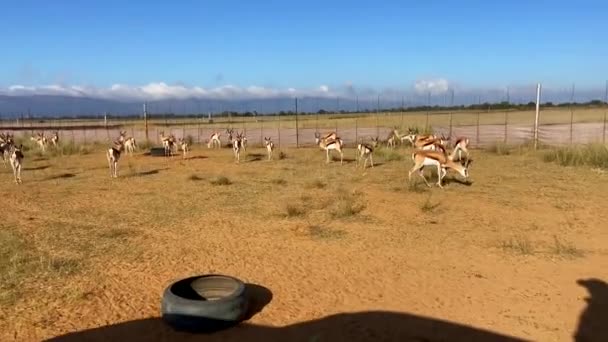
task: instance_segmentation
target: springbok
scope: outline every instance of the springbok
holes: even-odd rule
[[[247,145],[247,139],[245,135],[244,131],[241,131],[241,135],[240,133],[241,139],[241,143],[244,151],[246,151]]]
[[[320,141],[323,141],[328,142],[332,140],[337,140],[339,139],[336,132],[331,132],[322,136],[321,136],[319,132],[315,132],[315,143],[318,144],[319,144]]]
[[[339,138],[334,139],[336,140],[331,140],[327,141],[322,139],[317,138],[318,144],[320,148],[326,151],[326,163],[329,163],[329,151],[331,150],[335,150],[339,152],[340,154],[340,158],[341,166],[343,163],[343,151],[342,149],[343,145],[343,141]]]
[[[6,161],[10,159],[10,155],[11,149],[14,144],[13,137],[10,133],[4,134],[0,133],[0,156],[2,159],[5,169],[6,167]]]
[[[215,132],[210,135],[207,146],[209,147],[207,148],[215,148],[216,146],[219,148],[221,148],[221,142],[220,138],[221,134],[220,132]]]
[[[180,147],[183,152],[183,159],[186,159],[187,155],[187,151],[188,152],[190,148],[189,144],[187,140],[179,137],[177,145],[179,151]]]
[[[30,138],[30,140],[35,141],[41,149],[43,153],[46,151],[47,140],[43,133],[37,133],[37,135]]]
[[[15,183],[19,184],[22,183],[21,179],[21,175],[22,163],[24,156],[22,152],[22,146],[21,144],[18,146],[14,146],[11,154],[10,161],[11,166],[12,166]]]
[[[126,131],[120,131],[119,141],[123,142],[125,150],[125,154],[127,155],[131,154],[132,156],[137,146],[134,137],[127,137],[126,135]]]
[[[374,148],[372,144],[363,143],[359,143],[357,147],[357,167],[359,166],[361,159],[365,158],[364,159],[363,168],[365,170],[368,159],[370,160],[372,169],[374,167],[373,162],[373,156],[372,156]]]
[[[272,159],[272,155],[274,148],[274,143],[272,142],[270,137],[264,137],[264,143],[267,150],[268,157],[268,161]]]
[[[412,160],[414,161],[414,165],[409,172],[408,177],[408,181],[411,182],[411,177],[414,172],[417,172],[421,176],[428,187],[432,187],[430,185],[424,176],[423,170],[425,166],[437,166],[438,181],[437,184],[440,188],[443,188],[442,184],[442,180],[447,173],[446,168],[452,169],[456,171],[467,180],[469,176],[468,167],[470,166],[471,160],[467,160],[466,164],[457,163],[448,158],[445,153],[437,151],[423,150],[418,150],[412,154]]]
[[[55,149],[58,145],[59,141],[59,136],[57,131],[55,131],[52,136],[51,139],[51,143]]]
[[[240,154],[242,147],[242,137],[241,135],[237,133],[236,137],[233,141],[232,143],[233,145],[233,150],[235,158],[238,164],[239,162],[240,164]]]
[[[107,158],[109,165],[110,173],[110,177],[117,178],[118,176],[118,162],[120,158],[121,154],[124,149],[124,143],[119,140],[118,141],[114,141],[114,145],[107,150]]]
[[[457,138],[454,144],[454,148],[452,154],[451,153],[451,158],[453,161],[457,153],[458,155],[458,161],[462,161],[462,155],[463,151],[466,155],[468,160],[469,156],[470,157],[468,149],[469,144],[470,140],[468,138],[464,137],[460,137],[458,138]]]
[[[163,131],[160,132],[160,136],[165,152],[165,156],[169,156],[172,157],[173,155],[172,151],[175,143],[175,139],[173,135],[165,136]]]

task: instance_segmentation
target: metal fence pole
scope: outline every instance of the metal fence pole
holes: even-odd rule
[[[541,85],[540,83],[537,84],[536,103],[535,123],[534,126],[534,149],[536,150],[538,147],[538,129],[539,127],[540,109]]]
[[[296,148],[299,148],[299,131],[298,112],[298,99],[296,96],[295,101],[295,112],[296,136]]]
[[[506,145],[508,142],[508,109],[507,109],[504,114],[504,144]]]
[[[574,96],[575,86],[573,83],[572,88],[572,89],[569,107],[570,111],[570,144],[574,143],[573,142],[573,124],[574,110],[572,105],[574,100]]]
[[[480,141],[480,112],[477,112],[476,130],[476,147],[479,147]]]

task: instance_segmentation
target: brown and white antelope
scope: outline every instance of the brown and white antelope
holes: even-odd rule
[[[51,137],[51,144],[56,148],[58,146],[59,142],[59,136],[57,131],[55,131]]]
[[[270,160],[272,159],[272,155],[274,148],[274,143],[272,142],[270,137],[264,137],[264,142],[267,152],[268,156],[268,160]]]
[[[247,146],[247,142],[248,142],[246,137],[244,131],[241,131],[240,135],[241,137],[241,143],[244,151],[246,151]]]
[[[136,142],[134,138],[134,137],[129,136],[127,137],[126,135],[127,131],[120,131],[119,141],[123,142],[125,150],[125,154],[127,155],[131,154],[132,156],[137,146]]]
[[[10,158],[10,163],[13,170],[13,172],[15,183],[19,184],[22,183],[21,178],[22,160],[23,162],[24,156],[22,150],[22,145],[18,145],[20,146],[13,146]]]
[[[240,163],[240,154],[242,147],[242,137],[241,135],[237,133],[236,137],[232,142],[233,146],[233,150],[235,158],[237,163]]]
[[[35,141],[42,151],[43,153],[46,151],[46,147],[48,142],[46,136],[45,138],[44,133],[37,133],[37,135],[30,138],[30,140]]]
[[[361,159],[364,159],[363,168],[364,170],[366,167],[366,165],[369,158],[371,165],[372,169],[374,166],[373,161],[374,141],[377,145],[378,138],[376,136],[376,140],[372,140],[372,144],[364,143],[360,142],[357,146],[357,167],[359,166]]]
[[[439,151],[419,150],[412,153],[412,160],[414,161],[414,165],[409,172],[408,179],[411,183],[411,177],[414,172],[417,172],[421,176],[428,187],[432,187],[430,185],[424,176],[423,169],[427,166],[434,166],[437,168],[438,180],[437,185],[441,188],[443,188],[442,181],[447,173],[446,169],[451,169],[456,171],[467,180],[469,176],[468,170],[471,160],[467,160],[466,164],[457,163],[448,158],[445,153]]]
[[[107,150],[107,158],[109,165],[110,173],[110,177],[117,178],[118,176],[118,162],[120,158],[121,154],[124,149],[124,143],[119,140],[118,141],[114,141],[114,145]]]
[[[8,133],[4,134],[0,132],[0,156],[2,159],[5,169],[6,167],[6,161],[10,160],[10,157],[11,149],[14,144],[14,142],[12,134]]]
[[[220,141],[221,133],[219,132],[215,132],[210,135],[207,146],[209,147],[207,148],[215,148],[217,145],[217,148],[221,148],[221,139]]]
[[[329,151],[331,150],[335,150],[339,152],[341,165],[343,164],[343,141],[338,137],[337,137],[333,140],[328,140],[322,139],[319,137],[317,137],[316,140],[320,148],[326,151],[326,163],[329,163]]]
[[[160,131],[160,137],[164,148],[165,154],[165,156],[173,157],[173,149],[175,142],[175,138],[172,134],[168,136],[164,136],[164,131]]]
[[[321,136],[319,132],[315,132],[315,144],[319,144],[320,141],[324,141],[326,142],[339,139],[336,132],[332,132],[328,133],[323,136]]]
[[[469,143],[470,142],[469,138],[463,137],[458,137],[455,142],[453,151],[450,156],[453,161],[457,154],[459,159],[455,159],[461,161],[462,159],[462,155],[463,151],[466,155],[468,160],[469,156],[470,157],[468,149]]]
[[[190,149],[190,146],[187,140],[182,138],[179,138],[177,144],[178,150],[181,149],[183,153],[183,159],[186,159],[187,157],[187,153]]]

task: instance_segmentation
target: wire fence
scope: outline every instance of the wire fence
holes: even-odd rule
[[[395,128],[403,134],[412,128],[447,136],[464,136],[469,138],[474,148],[481,148],[498,143],[517,145],[533,141],[537,129],[538,143],[552,146],[572,144],[606,143],[608,106],[602,101],[582,107],[572,103],[558,106],[546,103],[539,107],[538,127],[532,101],[522,108],[514,109],[508,106],[502,109],[492,104],[480,104],[473,109],[444,108],[427,106],[424,111],[407,111],[402,101],[400,109],[382,110],[378,96],[375,112],[366,107],[357,99],[356,105],[359,112],[347,111],[350,105],[345,101],[337,101],[333,111],[320,110],[315,113],[298,111],[316,109],[308,102],[295,100],[292,104],[292,110],[267,115],[257,114],[262,108],[243,108],[242,112],[200,113],[182,113],[180,117],[163,113],[146,113],[144,121],[142,113],[127,117],[101,117],[78,119],[59,119],[37,118],[22,116],[10,119],[0,117],[0,131],[12,133],[26,139],[39,132],[49,136],[57,131],[60,141],[78,144],[109,143],[117,138],[122,130],[139,142],[148,141],[153,145],[160,145],[160,134],[189,138],[195,143],[206,144],[212,133],[219,132],[223,141],[228,144],[226,129],[231,128],[245,133],[250,144],[263,144],[264,137],[270,137],[279,148],[310,146],[314,144],[315,132],[326,133],[335,131],[347,145],[377,137],[384,141]],[[454,103],[453,95],[451,101],[444,97],[444,103]],[[571,99],[574,100],[574,86]]]

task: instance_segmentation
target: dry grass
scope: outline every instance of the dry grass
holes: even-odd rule
[[[604,209],[608,175],[596,173],[585,167],[569,169],[543,162],[536,154],[501,155],[475,150],[475,167],[471,169],[471,187],[447,182],[444,188],[406,185],[410,160],[388,161],[363,175],[352,164],[324,163],[325,153],[315,148],[287,149],[288,159],[235,164],[230,149],[213,150],[194,145],[193,156],[205,156],[188,160],[157,158],[138,155],[121,159],[119,179],[110,179],[103,147],[89,153],[40,158],[26,154],[22,186],[12,183],[10,171],[0,167],[0,193],[4,194],[0,231],[0,340],[9,340],[30,323],[54,317],[54,321],[32,332],[33,341],[88,327],[158,315],[159,294],[170,279],[194,273],[225,272],[270,287],[277,298],[253,323],[281,325],[317,318],[330,312],[389,307],[393,310],[411,311],[413,307],[427,315],[441,317],[448,311],[452,320],[478,325],[469,312],[483,312],[486,317],[498,317],[505,306],[518,305],[505,286],[521,291],[545,292],[557,299],[549,304],[531,297],[525,306],[550,305],[546,309],[556,313],[569,302],[551,291],[573,295],[572,285],[554,288],[542,284],[572,284],[580,274],[571,264],[584,257],[586,272],[601,274],[606,263],[604,227],[608,214]],[[549,318],[541,313],[531,318],[541,326],[563,326],[572,319],[570,311]],[[532,340],[561,340],[562,331],[528,327]],[[493,300],[480,299],[461,311],[463,297],[479,291]],[[440,297],[444,304],[432,312],[419,305]],[[495,282],[470,281],[466,276],[472,269]],[[502,330],[519,331],[520,321],[506,319]],[[566,198],[576,203],[566,213],[554,204]],[[308,307],[306,297],[340,298],[340,302],[321,300]],[[484,253],[499,242],[498,254]],[[354,148],[348,145],[344,155],[354,155]],[[364,294],[377,293],[380,286],[384,298]],[[517,262],[521,254],[526,256],[525,265]],[[264,149],[251,148],[252,152],[264,153]],[[561,256],[550,262],[548,256]],[[391,279],[380,283],[373,279]],[[418,293],[416,299],[406,293]]]
[[[543,158],[547,162],[554,162],[563,166],[587,166],[596,167],[604,169],[608,169],[608,146],[601,144],[588,144],[590,145],[553,148],[544,152]]]

